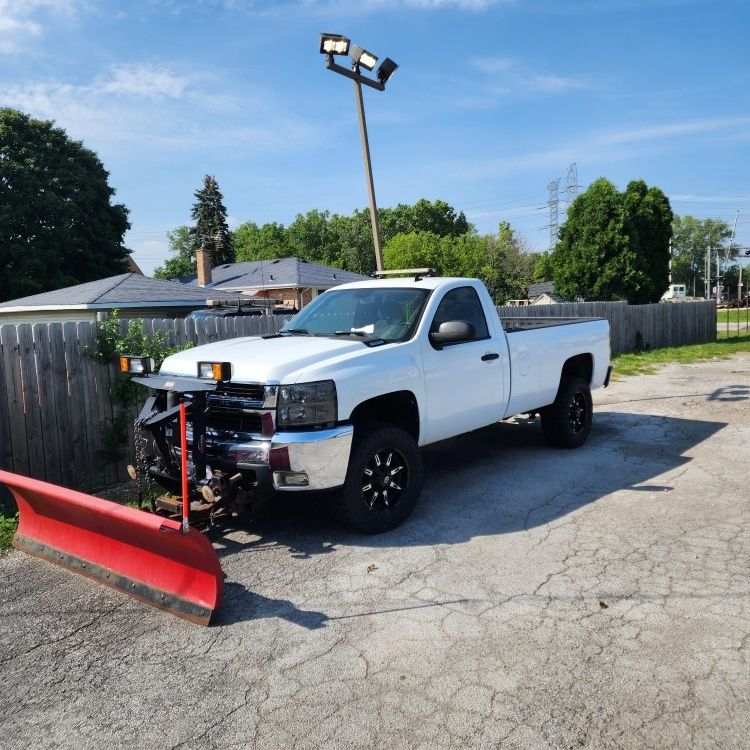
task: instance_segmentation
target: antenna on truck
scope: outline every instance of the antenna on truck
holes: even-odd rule
[[[372,274],[372,278],[382,278],[392,276],[414,276],[414,281],[419,281],[424,277],[429,277],[438,276],[436,268],[418,268],[416,269],[407,269],[380,271],[377,271]]]

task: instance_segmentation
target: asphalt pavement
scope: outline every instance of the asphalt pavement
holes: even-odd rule
[[[235,529],[214,536],[227,576],[225,603],[212,627],[201,628],[14,550],[0,560],[0,748],[11,750],[69,749],[350,748],[639,748],[750,747],[750,354],[728,360],[668,367],[654,375],[626,378],[595,394],[595,422],[588,444],[575,452],[546,447],[537,420],[502,424],[426,449],[427,483],[418,509],[399,530],[377,537],[362,537],[340,528],[300,496],[283,502],[269,520],[251,531]]]

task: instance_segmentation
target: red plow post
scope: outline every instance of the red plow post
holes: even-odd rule
[[[207,625],[220,604],[223,585],[223,575],[217,554],[210,542],[202,533],[179,522],[45,482],[0,470],[0,482],[8,487],[15,498],[19,511],[19,527],[12,543],[16,548],[98,581],[140,600],[198,624]]]

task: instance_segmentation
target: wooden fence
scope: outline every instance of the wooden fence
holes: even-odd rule
[[[625,301],[613,302],[596,302],[566,303],[520,307],[497,307],[502,319],[516,318],[515,322],[523,325],[523,320],[554,317],[563,318],[600,317],[609,320],[612,354],[618,354],[639,350],[708,342],[716,339],[716,302],[706,301],[675,303],[662,303],[643,305],[629,305]]]
[[[118,463],[106,462],[102,450],[103,437],[113,425],[113,410],[110,394],[118,375],[115,365],[104,365],[86,354],[96,349],[97,328],[95,323],[40,323],[0,326],[0,468],[70,487],[90,489],[126,479],[126,464],[133,461],[132,434],[127,458]],[[660,304],[631,307],[624,302],[567,304],[519,308],[497,308],[502,318],[532,319],[543,317],[606,317],[611,324],[613,352],[633,351],[638,341],[644,348],[702,342],[714,340],[716,331],[715,305],[711,303]],[[196,321],[180,319],[152,319],[144,321],[144,332],[167,331],[170,346],[187,343],[202,344],[235,337],[276,332],[287,319],[275,316],[234,318]]]

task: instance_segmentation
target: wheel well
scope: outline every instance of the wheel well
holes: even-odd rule
[[[563,377],[569,377],[573,376],[582,378],[590,385],[593,373],[593,359],[591,354],[579,354],[567,360],[563,365],[562,372]]]
[[[351,423],[370,421],[384,422],[398,426],[405,430],[413,436],[415,440],[419,440],[419,414],[417,402],[415,396],[410,391],[400,391],[386,394],[368,400],[358,405],[353,411],[350,418]]]

